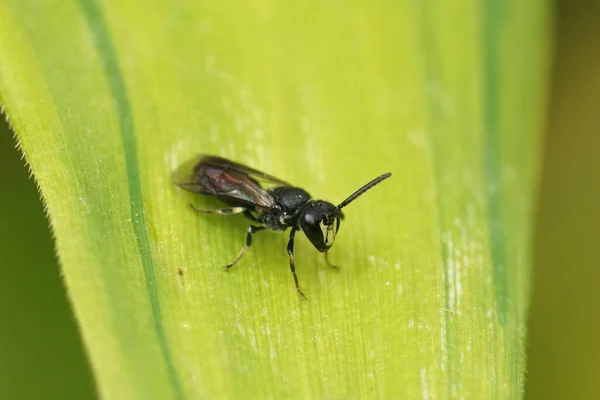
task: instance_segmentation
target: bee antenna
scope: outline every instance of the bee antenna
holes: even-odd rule
[[[340,210],[349,204],[357,198],[373,187],[391,176],[392,174],[388,172],[372,180],[368,183],[363,186],[352,194],[336,207],[336,210]]]

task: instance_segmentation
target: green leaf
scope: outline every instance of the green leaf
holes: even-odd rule
[[[67,287],[103,398],[521,398],[524,375],[524,343],[528,288],[531,222],[548,67],[549,13],[547,2],[490,1],[484,4],[386,1],[341,3],[303,2],[151,2],[78,0],[47,2],[4,0],[0,17],[0,97],[47,204]],[[304,239],[297,240],[296,259],[299,281],[309,300],[299,300],[289,271],[285,235],[262,231],[243,260],[227,275],[222,269],[242,246],[248,222],[239,217],[195,215],[188,207],[189,201],[207,209],[219,203],[182,192],[171,183],[170,171],[197,153],[219,154],[273,174],[309,190],[315,196],[338,202],[376,175],[389,171],[395,175],[349,206],[330,259],[343,267],[339,272],[328,269],[321,255]]]

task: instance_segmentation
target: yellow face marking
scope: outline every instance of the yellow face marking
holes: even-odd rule
[[[335,241],[335,237],[337,232],[336,227],[337,226],[336,221],[333,221],[333,223],[329,225],[327,225],[322,222],[319,225],[322,232],[322,235],[324,243],[326,247],[331,247]]]

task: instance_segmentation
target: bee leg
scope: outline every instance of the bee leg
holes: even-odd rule
[[[249,225],[248,230],[246,237],[246,242],[245,246],[241,249],[238,255],[233,262],[223,267],[227,270],[235,265],[243,256],[252,243],[252,235],[257,232],[265,229],[265,227],[263,226],[255,226]]]
[[[298,279],[295,270],[294,246],[294,238],[296,229],[292,228],[290,235],[289,241],[287,247],[287,251],[290,258],[290,268],[293,275],[294,280],[296,288],[298,292],[303,299],[307,299],[301,290],[299,286]]]
[[[190,203],[190,206],[195,212],[207,214],[233,215],[241,213],[246,211],[247,210],[243,207],[236,207],[221,209],[210,209],[206,210],[202,209],[197,209],[194,205]]]
[[[328,252],[325,252],[325,259],[328,266],[334,269],[339,270],[340,268],[341,267],[331,264],[328,258]]]

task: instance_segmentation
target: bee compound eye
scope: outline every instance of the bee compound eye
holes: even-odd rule
[[[305,215],[304,213],[304,222],[308,225],[314,225],[316,224],[316,220],[314,214],[310,213],[306,213]]]

